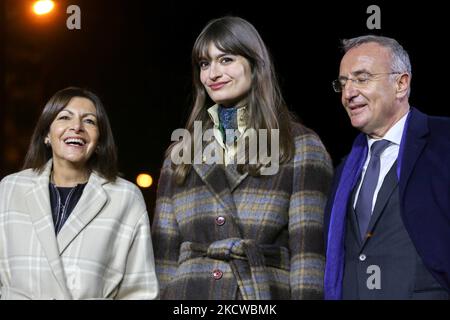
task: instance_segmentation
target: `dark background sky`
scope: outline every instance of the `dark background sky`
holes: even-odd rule
[[[350,125],[339,98],[332,90],[331,81],[337,77],[340,58],[339,39],[370,33],[395,37],[410,54],[413,70],[411,104],[429,114],[450,116],[445,95],[449,90],[450,63],[448,49],[448,14],[440,2],[396,3],[381,1],[338,1],[334,2],[282,0],[274,1],[232,1],[114,0],[58,1],[55,11],[48,17],[35,17],[30,10],[33,0],[0,0],[0,178],[20,169],[36,121],[45,103],[54,92],[71,85],[86,87],[98,93],[106,105],[119,151],[120,169],[126,179],[133,181],[139,172],[147,171],[157,179],[165,150],[169,144],[172,130],[183,127],[189,112],[191,84],[190,51],[197,35],[209,20],[224,15],[239,15],[255,25],[272,53],[284,94],[289,106],[305,124],[319,134],[336,164],[348,152],[356,132]],[[81,30],[67,30],[66,25],[66,7],[76,3],[81,9]],[[381,9],[381,30],[367,30],[367,6],[377,4]],[[149,189],[143,191],[149,206],[149,212],[153,210],[156,183]]]

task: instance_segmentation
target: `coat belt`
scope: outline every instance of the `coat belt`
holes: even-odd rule
[[[180,264],[188,260],[201,257],[205,257],[228,262],[234,275],[237,280],[238,286],[244,300],[267,300],[271,299],[269,280],[269,276],[265,267],[269,266],[285,270],[290,270],[289,250],[287,248],[274,245],[266,245],[258,244],[252,239],[229,238],[227,239],[219,240],[209,244],[198,243],[186,241],[181,244],[179,262]]]

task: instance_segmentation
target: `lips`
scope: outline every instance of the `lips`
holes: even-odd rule
[[[348,104],[348,108],[353,109],[361,108],[367,105],[367,103],[361,102],[360,103],[352,101],[352,103]]]
[[[209,85],[210,88],[215,91],[218,90],[219,90],[229,82],[217,82],[219,83],[214,83]]]
[[[348,105],[348,110],[349,108],[350,113],[352,116],[357,115],[365,110],[363,109],[368,105],[366,104],[350,104],[352,105]]]

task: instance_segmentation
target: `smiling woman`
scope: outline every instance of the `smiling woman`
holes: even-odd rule
[[[37,123],[26,158],[23,171],[5,177],[0,184],[0,295],[1,299],[152,299],[158,297],[158,287],[156,279],[148,213],[141,193],[135,185],[117,176],[117,160],[116,149],[108,118],[100,99],[90,91],[72,87],[57,92],[46,105]]]
[[[41,173],[49,159],[53,158],[53,171],[58,171],[60,166],[72,171],[76,170],[83,180],[92,169],[112,183],[117,175],[117,154],[113,136],[105,109],[99,98],[89,91],[77,88],[68,88],[58,92],[49,100],[44,109],[33,134],[28,152],[25,159],[24,169],[32,168]],[[60,175],[59,171],[53,173]],[[76,140],[67,140],[71,138]]]
[[[45,140],[46,146],[51,146],[53,155],[53,166],[58,169],[64,167],[68,170],[72,168],[78,171],[83,168],[97,147],[99,133],[97,123],[96,109],[93,103],[89,99],[80,97],[74,97],[64,109],[60,111],[52,123],[48,134]],[[87,181],[88,174],[87,167],[84,172],[80,172],[82,181]],[[53,176],[56,182],[58,178],[63,185],[65,183],[64,177],[60,177]],[[60,172],[60,170],[54,170],[54,172]]]
[[[194,89],[192,109],[184,131],[183,139],[174,143],[169,149],[160,174],[153,225],[156,267],[162,299],[189,300],[203,299],[226,300],[321,299],[323,290],[323,259],[322,224],[326,195],[333,171],[330,158],[320,139],[314,132],[295,121],[284,102],[268,49],[253,24],[241,18],[227,16],[210,21],[199,34],[192,49],[192,68]],[[182,150],[187,161],[174,161],[172,150]],[[199,158],[197,151],[214,149],[215,155],[211,158],[206,150]],[[263,150],[271,150],[270,161],[264,161]],[[250,137],[258,131],[259,142]],[[275,162],[277,170],[266,172]],[[210,132],[212,139],[205,138]]]

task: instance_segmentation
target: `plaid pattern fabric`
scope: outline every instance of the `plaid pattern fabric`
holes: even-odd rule
[[[52,164],[51,159],[42,174],[38,174],[30,169],[5,177],[0,184],[0,294],[2,299],[151,299],[157,298],[159,291],[155,272],[149,220],[142,194],[136,186],[120,178],[111,184],[93,172],[79,201],[61,230],[56,237],[51,212],[49,194],[49,177]]]
[[[206,256],[213,259],[228,261],[234,276],[237,280],[241,296],[246,300],[268,300],[271,298],[270,293],[270,288],[268,288],[267,273],[265,269],[266,265],[277,268],[289,270],[289,254],[286,248],[272,245],[257,245],[254,240],[234,238],[219,240],[209,245],[190,242],[183,242],[180,249],[180,255],[178,263],[180,264],[190,259]]]
[[[154,238],[156,269],[163,299],[321,299],[323,295],[324,250],[323,241],[323,215],[327,194],[332,176],[332,165],[328,154],[315,133],[301,126],[295,126],[296,155],[291,162],[281,166],[277,175],[256,177],[241,175],[234,171],[232,166],[208,165],[194,165],[184,185],[180,187],[173,183],[170,159],[166,159],[161,172],[158,188],[158,194],[152,233]],[[216,217],[224,217],[225,224],[216,223]],[[217,269],[223,275],[219,278],[214,276]]]

